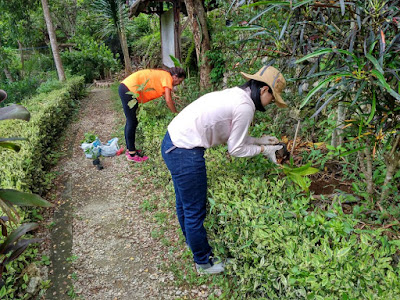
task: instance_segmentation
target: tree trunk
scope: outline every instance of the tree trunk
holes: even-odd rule
[[[341,103],[340,102],[337,109],[336,126],[332,135],[331,145],[335,147],[339,147],[338,146],[343,144],[343,135],[342,137],[344,123],[346,116],[346,110],[345,106]]]
[[[63,67],[59,53],[59,50],[56,38],[55,32],[51,18],[48,4],[47,0],[41,0],[45,19],[48,31],[51,46],[54,59],[58,75],[60,81],[64,81],[65,79],[65,75]]]
[[[13,82],[14,82],[14,81],[10,72],[7,68],[4,68],[3,70],[5,75],[7,79],[10,83]]]
[[[209,60],[206,56],[206,52],[210,50],[210,40],[207,25],[207,17],[205,9],[202,0],[185,0],[185,4],[190,21],[194,38],[197,60],[200,68],[200,88],[204,89],[210,86],[210,78],[211,66]]]
[[[119,11],[120,27],[118,30],[118,34],[124,58],[125,70],[125,76],[129,76],[132,72],[131,62],[130,58],[129,53],[125,31],[124,17],[122,9],[123,9],[122,4],[123,3],[119,2]]]
[[[125,76],[129,76],[132,72],[131,61],[129,56],[129,52],[127,44],[126,36],[124,32],[120,31],[118,34],[120,41],[121,46],[124,58],[125,70]]]
[[[387,167],[386,173],[385,180],[382,186],[382,191],[380,201],[384,201],[388,195],[389,191],[388,185],[390,184],[393,179],[393,176],[397,171],[400,166],[400,135],[396,135],[398,136],[395,136],[391,151],[390,152],[385,158],[386,167]]]
[[[21,66],[21,76],[23,79],[25,74],[24,69],[24,56],[22,43],[18,40],[17,41],[18,45],[20,54]]]

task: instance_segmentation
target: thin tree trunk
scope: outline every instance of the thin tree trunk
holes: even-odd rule
[[[18,45],[20,54],[21,66],[21,77],[23,78],[25,74],[24,69],[24,55],[22,43],[19,40],[17,41]]]
[[[130,61],[129,51],[127,43],[127,39],[126,37],[125,30],[124,17],[122,9],[123,9],[121,2],[119,2],[119,11],[120,27],[118,31],[118,34],[124,58],[125,70],[125,75],[128,76],[132,73],[131,60]]]
[[[131,61],[129,55],[129,51],[128,49],[126,37],[124,32],[122,31],[121,31],[118,33],[122,50],[124,58],[125,70],[125,76],[129,76],[132,72]]]
[[[8,81],[10,82],[14,82],[14,81],[10,72],[8,69],[4,68],[3,70]]]
[[[210,41],[207,24],[207,17],[205,9],[202,0],[185,0],[185,4],[190,21],[194,38],[196,51],[197,60],[200,68],[200,88],[204,89],[210,86],[210,78],[211,66],[209,60],[206,56],[206,52],[210,50]]]
[[[394,140],[392,149],[390,153],[385,157],[385,162],[387,167],[386,174],[381,195],[380,201],[383,201],[387,196],[389,192],[388,184],[389,186],[389,184],[392,180],[395,173],[400,166],[400,151],[396,148],[400,148],[400,135],[397,135]]]
[[[59,53],[59,50],[56,38],[56,36],[55,32],[51,18],[48,4],[47,0],[41,0],[45,19],[48,31],[51,46],[54,59],[58,75],[60,81],[64,81],[65,79],[65,75],[63,67]]]
[[[341,103],[339,103],[337,110],[336,123],[336,127],[333,132],[331,141],[331,145],[335,147],[339,147],[338,146],[343,144],[343,138],[342,136],[343,130],[342,130],[346,115],[346,111],[345,106]]]

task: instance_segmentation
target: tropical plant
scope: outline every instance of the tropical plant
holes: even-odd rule
[[[128,11],[125,4],[127,2],[123,0],[96,0],[93,4],[93,8],[97,13],[99,17],[99,21],[103,24],[102,29],[101,36],[111,36],[115,34],[118,36],[121,46],[124,58],[125,70],[126,76],[132,73],[131,60],[130,61],[129,51],[127,43],[126,30],[126,23],[128,19]]]
[[[335,1],[293,0],[291,1],[260,1],[250,4],[242,9],[256,8],[256,11],[245,26],[235,27],[243,32],[252,32],[241,40],[248,43],[256,41],[265,56],[279,64],[281,69],[293,75],[291,91],[296,91],[303,100],[292,105],[300,109],[303,118],[322,117],[321,112],[329,110],[328,114],[337,113],[337,124],[335,129],[343,140],[358,142],[358,161],[365,180],[366,188],[374,200],[384,200],[390,191],[385,187],[393,183],[393,176],[400,167],[400,141],[399,128],[400,112],[399,108],[400,98],[399,70],[400,64],[399,54],[400,48],[400,9],[398,0]],[[373,179],[374,161],[380,157],[386,165],[386,176],[383,187],[377,186]],[[312,87],[304,97],[304,91]],[[338,146],[337,142],[333,140],[333,145]]]
[[[61,54],[63,62],[66,68],[70,69],[73,74],[84,75],[86,83],[93,82],[94,79],[102,79],[111,77],[111,73],[119,68],[117,61],[108,47],[102,43],[100,44],[91,37],[86,37],[83,39],[76,38],[77,42],[76,49],[70,52],[65,51]]]
[[[0,287],[4,285],[4,283],[1,279],[4,269],[7,264],[20,256],[30,244],[35,243],[40,241],[40,239],[20,239],[24,234],[37,228],[39,224],[33,223],[26,223],[21,225],[10,234],[8,234],[6,223],[8,220],[15,224],[20,223],[20,218],[18,212],[13,205],[24,206],[31,206],[48,207],[53,206],[49,202],[41,198],[40,196],[10,189],[0,189],[0,207],[2,212],[7,215],[0,218],[0,223],[2,231],[2,235],[6,237],[0,245]],[[13,119],[17,119],[29,121],[30,117],[30,113],[23,106],[14,104],[6,107],[0,108],[0,120]],[[15,140],[23,140],[23,138],[0,138],[0,147],[13,150],[18,152],[20,150],[20,146],[14,143]]]

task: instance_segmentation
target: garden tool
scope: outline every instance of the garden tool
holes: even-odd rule
[[[93,160],[93,165],[95,165],[98,170],[102,170],[104,168],[102,164],[101,163],[100,159],[98,158],[97,158]]]
[[[276,158],[279,159],[281,164],[290,158],[290,153],[287,149],[287,145],[286,144],[281,142],[276,145],[282,145],[283,147],[279,150],[277,150],[275,154],[276,154]]]

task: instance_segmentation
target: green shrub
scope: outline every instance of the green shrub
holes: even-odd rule
[[[37,93],[48,93],[55,90],[61,89],[64,85],[61,81],[55,78],[54,79],[50,79],[40,85],[37,90]]]
[[[344,199],[339,198],[337,204],[332,204],[329,210],[323,211],[312,205],[311,199],[271,169],[270,163],[261,157],[246,159],[226,158],[224,147],[208,151],[209,202],[211,214],[208,219],[207,225],[210,238],[214,243],[215,252],[225,257],[230,256],[235,258],[234,263],[229,267],[229,271],[239,283],[240,294],[250,297],[268,299],[337,299],[345,297],[347,299],[394,299],[400,296],[400,268],[397,257],[399,249],[399,241],[390,241],[383,230],[358,230],[358,220],[352,215],[344,215],[340,204]]]
[[[110,72],[116,71],[118,68],[118,61],[113,56],[112,52],[103,44],[99,44],[95,41],[90,39],[84,40],[86,41],[79,42],[77,46],[78,50],[74,50],[70,52],[62,52],[61,55],[64,67],[70,69],[72,74],[84,76],[85,82],[89,83],[96,79],[106,78]]]
[[[6,100],[0,104],[2,106],[3,106],[9,103],[21,103],[25,99],[30,97],[36,94],[36,90],[40,84],[40,78],[36,76],[30,76],[21,80],[9,83],[5,86],[1,87],[7,92],[8,96]]]
[[[9,120],[3,121],[0,125],[0,135],[6,137],[19,136],[26,137],[27,141],[20,142],[22,146],[20,152],[16,153],[5,150],[0,150],[0,158],[2,162],[0,166],[0,180],[2,188],[11,188],[24,191],[31,191],[36,193],[40,193],[44,191],[50,182],[46,172],[47,167],[52,163],[52,157],[49,155],[55,146],[58,137],[65,127],[77,100],[82,97],[84,90],[84,81],[83,77],[73,77],[65,82],[63,88],[47,93],[40,94],[21,103],[31,112],[31,121],[28,123],[17,120]]]

